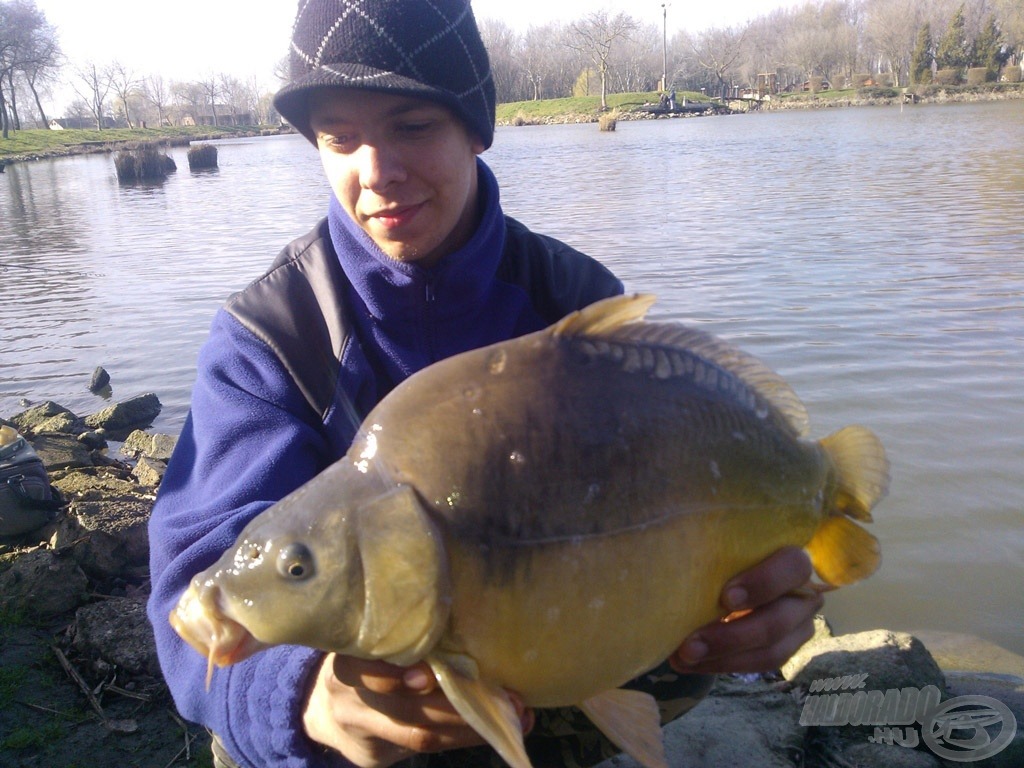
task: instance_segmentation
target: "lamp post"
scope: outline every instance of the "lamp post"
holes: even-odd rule
[[[667,91],[667,11],[668,3],[663,3],[661,6],[663,10],[663,74],[661,86],[661,91]]]

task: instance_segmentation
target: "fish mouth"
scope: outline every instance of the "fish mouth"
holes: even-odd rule
[[[170,612],[169,621],[173,629],[190,645],[208,660],[206,686],[209,690],[214,667],[224,667],[241,661],[270,646],[256,639],[244,626],[226,615],[220,608],[219,589],[210,585],[197,586],[194,582],[182,595],[176,607]]]

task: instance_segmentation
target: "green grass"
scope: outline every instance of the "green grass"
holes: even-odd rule
[[[13,750],[33,748],[37,749],[45,747],[50,742],[60,738],[62,734],[62,726],[55,722],[43,726],[30,728],[22,727],[14,728],[4,739],[0,746]]]
[[[600,96],[588,96],[530,101],[511,102],[498,105],[496,110],[497,122],[502,123],[511,123],[519,119],[526,122],[573,116],[587,117],[596,120],[600,110]],[[645,105],[658,105],[659,92],[637,92],[633,93],[607,94],[606,99],[609,109],[617,109],[621,112],[633,111]],[[695,92],[677,92],[677,102],[681,102],[684,97],[688,101],[709,101],[707,97]]]
[[[134,129],[109,129],[101,130],[70,129],[62,130],[34,129],[10,132],[7,139],[0,138],[0,161],[66,154],[68,148],[86,145],[102,150],[107,145],[129,142],[165,142],[186,143],[190,140],[233,136],[245,133],[259,132],[259,128],[244,129],[236,127],[183,126],[177,127]]]
[[[23,666],[17,666],[15,667],[6,667],[0,668],[0,704],[4,704],[12,700],[14,696],[23,685],[28,675],[28,670]]]

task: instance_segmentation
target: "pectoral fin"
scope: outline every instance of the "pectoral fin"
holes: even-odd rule
[[[442,689],[456,710],[498,753],[513,768],[532,768],[525,750],[520,719],[506,692],[501,688],[487,683],[479,679],[474,661],[466,656],[436,652],[426,657]]]
[[[659,711],[656,701],[650,694],[626,689],[614,689],[593,697],[580,704],[580,708],[608,739],[646,768],[668,768],[664,748]]]

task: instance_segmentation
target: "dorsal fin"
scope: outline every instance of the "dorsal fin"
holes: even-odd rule
[[[597,302],[568,315],[551,327],[551,333],[556,336],[600,336],[615,330],[627,324],[642,320],[656,299],[653,294],[634,294],[611,297]]]
[[[780,376],[754,356],[707,332],[672,323],[640,322],[654,301],[654,296],[649,294],[635,294],[603,300],[571,314],[552,327],[552,333],[557,336],[574,336],[645,348],[658,348],[667,355],[686,353],[707,361],[736,377],[782,415],[798,436],[806,436],[809,430],[809,417],[805,407],[791,386]],[[659,365],[659,357],[651,356],[652,364]]]

